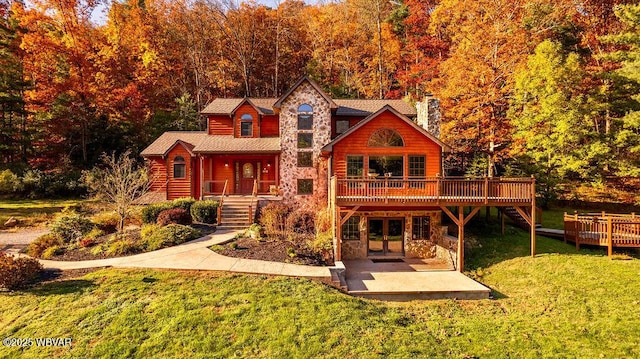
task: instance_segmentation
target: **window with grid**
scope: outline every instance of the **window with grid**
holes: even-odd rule
[[[430,239],[430,216],[417,216],[412,218],[412,240],[426,240]]]
[[[297,194],[300,195],[308,195],[313,194],[313,180],[311,179],[298,179],[297,182]]]
[[[359,216],[351,216],[342,226],[342,240],[360,240],[360,235],[359,226],[360,218]]]
[[[298,167],[312,167],[313,165],[312,156],[312,152],[308,151],[299,151],[297,157],[297,163]]]
[[[363,156],[346,156],[347,164],[347,174],[346,172],[347,177],[355,177],[362,178],[364,169],[364,161]]]
[[[408,160],[409,170],[409,180],[416,180],[409,183],[411,188],[424,188],[425,184],[422,180],[425,179],[426,169],[426,157],[422,155],[416,156],[409,156]]]
[[[300,148],[310,148],[312,147],[313,139],[313,134],[311,133],[298,133],[297,142],[297,147]]]

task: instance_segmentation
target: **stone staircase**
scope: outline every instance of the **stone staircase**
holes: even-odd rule
[[[249,206],[253,206],[252,208],[253,214],[255,214],[256,206],[256,202],[254,198],[250,196],[230,196],[224,198],[222,209],[222,216],[221,223],[218,224],[217,228],[222,229],[239,230],[248,228],[253,222],[249,220]]]

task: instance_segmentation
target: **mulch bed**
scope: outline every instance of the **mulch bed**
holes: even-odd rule
[[[288,263],[317,266],[322,266],[333,265],[333,259],[326,260],[319,254],[315,253],[307,246],[305,241],[294,242],[286,240],[266,240],[260,241],[250,238],[240,238],[220,248],[215,248],[214,252],[230,257],[248,259],[253,259]],[[290,256],[291,251],[291,247],[296,256]],[[233,246],[237,246],[234,250]]]
[[[125,255],[108,255],[104,253],[94,254],[90,251],[97,245],[101,245],[107,242],[111,238],[112,234],[108,234],[96,239],[93,245],[85,248],[79,248],[71,250],[67,250],[62,254],[53,256],[47,259],[58,261],[79,261],[103,259],[110,258],[131,256],[132,255],[143,253],[143,251],[139,251],[134,253],[129,253]],[[215,232],[215,226],[203,224],[194,224],[190,225],[199,230],[203,236]],[[140,229],[127,231],[127,238],[136,241],[140,239],[140,230]]]

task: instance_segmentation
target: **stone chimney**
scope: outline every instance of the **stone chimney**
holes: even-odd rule
[[[441,117],[439,100],[431,94],[427,94],[423,100],[416,103],[417,115],[416,123],[438,138],[440,137],[440,133]]]

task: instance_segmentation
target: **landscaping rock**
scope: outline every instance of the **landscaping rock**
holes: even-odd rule
[[[4,226],[8,228],[17,226],[20,222],[20,221],[13,217],[10,217],[4,224]]]

